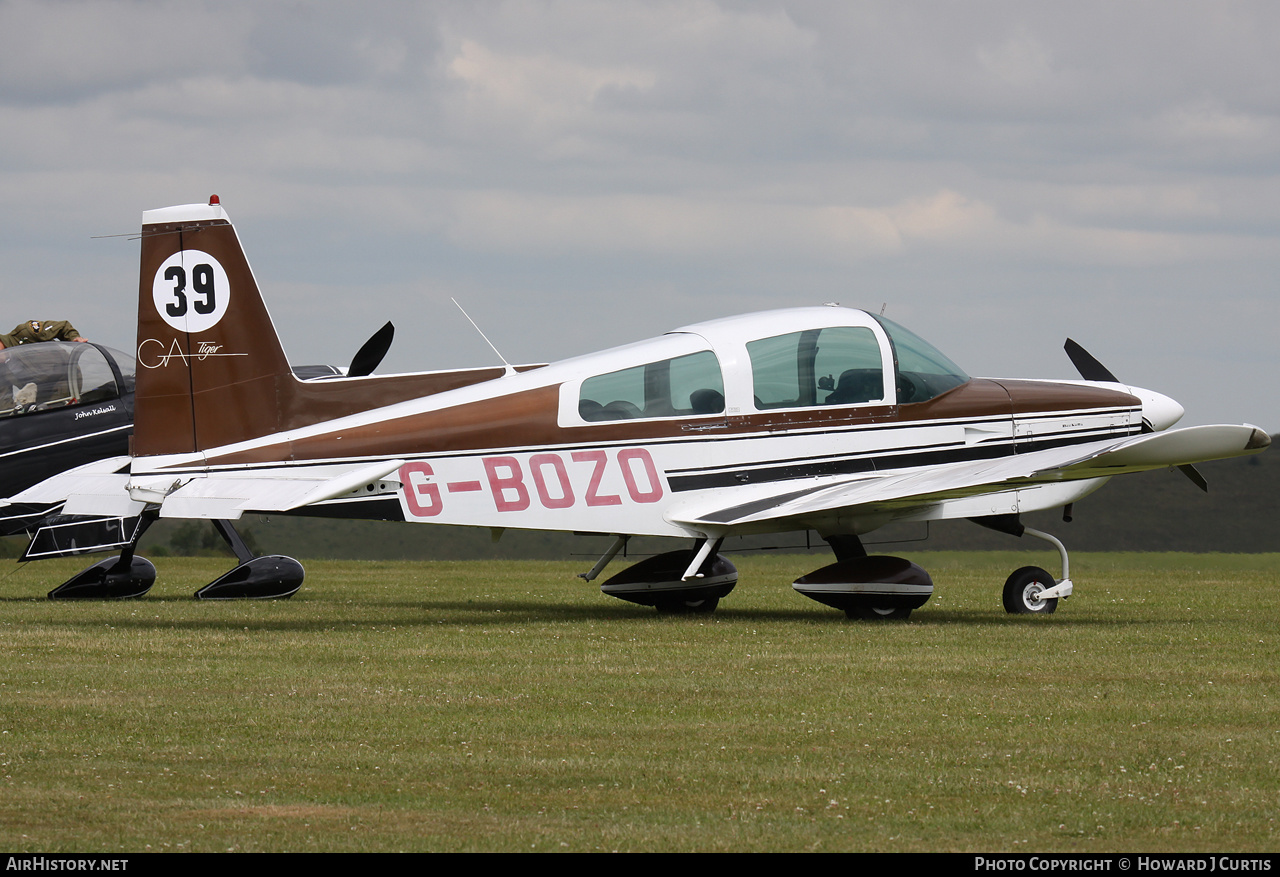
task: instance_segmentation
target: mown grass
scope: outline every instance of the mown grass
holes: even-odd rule
[[[934,576],[938,594],[907,623],[857,623],[793,593],[788,583],[824,557],[736,557],[743,581],[713,617],[667,617],[611,599],[573,577],[587,562],[310,563],[304,589],[290,602],[197,604],[189,595],[229,563],[214,559],[166,559],[151,596],[131,603],[53,603],[42,595],[84,563],[31,564],[0,582],[0,847],[12,851],[694,850],[1269,851],[1280,845],[1280,690],[1277,686],[1280,555],[1079,555],[1072,558],[1077,594],[1052,617],[1006,617],[998,586],[1026,554],[916,554]]]

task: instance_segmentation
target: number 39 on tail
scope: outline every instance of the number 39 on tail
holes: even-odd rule
[[[1047,613],[1072,592],[1066,549],[1054,536],[1023,527],[1021,513],[1064,506],[1095,490],[1113,475],[1177,465],[1199,480],[1192,463],[1259,452],[1270,444],[1265,431],[1249,425],[1214,425],[1172,430],[1183,409],[1166,395],[1123,384],[1080,347],[1067,343],[1083,381],[971,378],[931,345],[892,321],[865,311],[826,306],[748,314],[686,326],[649,340],[545,365],[301,380],[291,369],[230,220],[217,199],[143,214],[138,310],[136,420],[131,456],[102,460],[56,476],[12,499],[53,512],[27,552],[33,558],[113,545],[124,550],[61,585],[54,596],[126,596],[146,592],[156,572],[134,549],[143,530],[157,517],[212,520],[239,555],[240,565],[197,593],[204,598],[283,597],[298,590],[304,571],[293,559],[249,553],[231,523],[246,513],[293,514],[612,534],[612,547],[582,578],[595,580],[632,535],[684,537],[690,547],[647,559],[602,582],[602,592],[664,611],[710,612],[737,584],[737,571],[717,550],[729,535],[812,530],[832,546],[834,562],[797,578],[796,591],[857,618],[905,617],[928,600],[934,588],[927,571],[903,558],[867,555],[860,537],[890,522],[967,518],[1005,532],[1043,537],[1061,552],[1062,576],[1031,567],[1016,571],[1004,585],[1004,604],[1011,613]]]

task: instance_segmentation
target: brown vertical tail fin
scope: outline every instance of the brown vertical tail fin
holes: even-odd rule
[[[143,212],[138,312],[136,413],[133,452],[136,456],[191,453],[257,437],[279,430],[280,413],[297,384],[232,224],[214,195],[208,204],[185,205]]]

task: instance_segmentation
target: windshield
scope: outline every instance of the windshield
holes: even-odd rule
[[[879,321],[889,336],[893,348],[897,373],[897,401],[902,404],[926,401],[968,381],[970,377],[933,346],[905,328],[884,317],[873,315]]]

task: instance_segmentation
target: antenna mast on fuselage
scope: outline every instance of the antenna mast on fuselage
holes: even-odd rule
[[[451,297],[451,301],[455,304],[488,345],[500,359],[504,365],[507,374],[515,374],[515,369],[511,364],[501,353],[464,309],[461,304],[457,302],[456,298]]]

